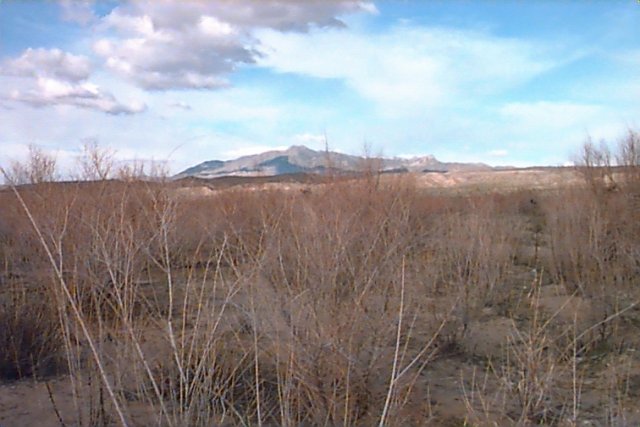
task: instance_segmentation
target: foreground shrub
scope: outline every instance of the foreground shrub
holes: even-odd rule
[[[9,380],[15,380],[25,378],[41,378],[60,373],[64,371],[64,351],[62,339],[59,329],[59,323],[54,311],[45,304],[45,300],[37,292],[23,293],[18,294],[15,289],[4,290],[0,295],[0,345],[0,379]]]

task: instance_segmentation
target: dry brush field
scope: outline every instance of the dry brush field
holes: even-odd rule
[[[517,185],[506,175],[505,184],[450,186],[424,185],[432,177],[409,175],[367,176],[294,187],[274,184],[258,189],[241,186],[215,190],[182,186],[175,182],[120,180],[26,185],[0,190],[0,422],[4,427],[25,425],[60,426],[364,425],[503,426],[513,425],[628,426],[640,424],[640,183],[636,166],[609,167],[592,154],[578,171],[566,172],[576,179],[543,186]]]

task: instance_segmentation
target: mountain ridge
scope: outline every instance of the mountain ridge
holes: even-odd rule
[[[218,160],[208,160],[186,169],[173,177],[177,179],[189,177],[204,178],[215,178],[227,176],[274,176],[295,173],[303,173],[318,174],[330,171],[334,173],[355,173],[373,169],[384,172],[442,172],[472,170],[490,170],[494,168],[482,163],[441,162],[432,155],[418,156],[407,158],[391,157],[393,158],[356,156],[332,151],[313,150],[303,145],[294,145],[284,150],[272,150],[253,155],[242,156],[236,159],[224,161]]]

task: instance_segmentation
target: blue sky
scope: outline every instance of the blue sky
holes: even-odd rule
[[[205,2],[137,1],[4,1],[0,3],[0,166],[25,155],[29,143],[55,153],[63,167],[71,169],[84,141],[93,140],[116,151],[119,160],[167,160],[173,173],[204,160],[225,159],[298,144],[322,149],[325,134],[332,149],[353,154],[371,153],[389,156],[433,155],[444,161],[475,161],[498,165],[563,165],[587,136],[614,141],[630,127],[638,129],[640,108],[640,2],[630,0],[552,1],[489,1],[221,0]]]

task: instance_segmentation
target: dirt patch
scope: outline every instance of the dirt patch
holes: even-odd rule
[[[513,320],[505,317],[498,317],[485,321],[477,321],[469,324],[462,340],[462,347],[470,354],[481,357],[490,358],[501,358],[505,355],[506,347],[510,343],[515,339],[515,326]]]

